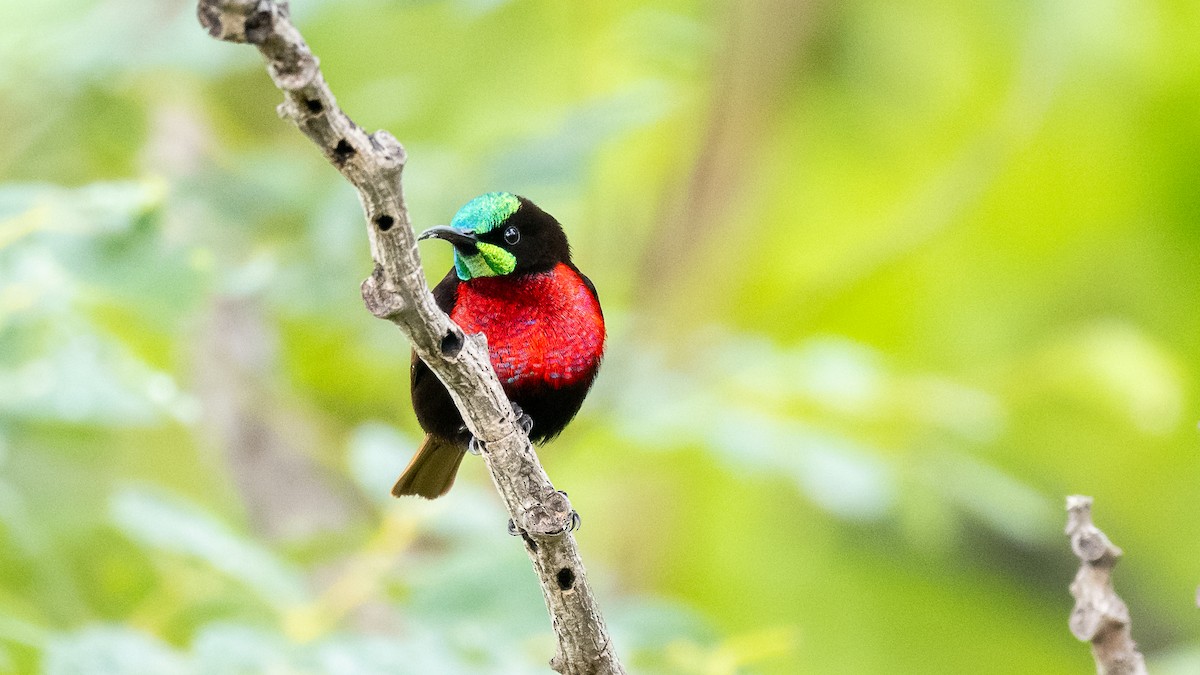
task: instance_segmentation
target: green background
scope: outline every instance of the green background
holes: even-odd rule
[[[409,150],[405,187],[417,227],[444,223],[473,195],[499,189],[529,196],[566,224],[578,264],[598,285],[611,329],[605,367],[578,420],[540,455],[583,516],[580,546],[621,655],[634,673],[1089,673],[1093,664],[1067,628],[1074,561],[1062,532],[1064,495],[1093,494],[1097,522],[1127,553],[1115,577],[1155,674],[1200,670],[1197,409],[1200,390],[1200,5],[1191,0],[601,2],[294,0],[293,12],[344,109],[365,129],[390,129]],[[408,345],[396,329],[363,310],[357,286],[372,269],[357,197],[310,143],[273,112],[280,99],[253,48],[211,41],[184,0],[0,2],[0,641],[0,673],[541,673],[554,647],[537,585],[479,460],[467,457],[456,489],[440,501],[392,500],[386,492],[419,441],[407,394]],[[434,280],[449,266],[449,248],[430,242],[421,251]]]

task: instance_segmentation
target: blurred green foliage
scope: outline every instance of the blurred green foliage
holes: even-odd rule
[[[578,262],[600,288],[612,330],[606,367],[579,420],[541,456],[586,519],[579,540],[621,652],[634,673],[1090,673],[1091,657],[1066,629],[1073,561],[1061,531],[1063,494],[1094,494],[1097,521],[1128,554],[1116,577],[1156,674],[1200,669],[1200,637],[1195,627],[1197,422],[1200,350],[1200,4],[1183,0],[994,2],[638,2],[293,0],[294,12],[345,109],[366,129],[389,128],[409,149],[406,191],[419,226],[445,222],[472,195],[501,188],[530,196],[567,224]],[[386,491],[411,454],[418,433],[407,402],[408,347],[394,328],[362,311],[357,286],[371,267],[356,197],[310,145],[272,112],[279,99],[253,50],[209,40],[186,0],[51,0],[0,4],[0,548],[0,673],[540,673],[554,646],[536,583],[478,461],[467,461],[456,490],[439,502],[393,501]],[[423,249],[432,279],[450,264],[446,250]]]

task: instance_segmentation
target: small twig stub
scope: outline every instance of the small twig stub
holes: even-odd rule
[[[1065,532],[1070,539],[1072,550],[1081,562],[1080,568],[1070,586],[1070,590],[1076,601],[1070,619],[1070,629],[1077,638],[1091,643],[1098,674],[1103,675],[1145,675],[1146,670],[1143,656],[1137,649],[1131,635],[1129,610],[1126,605],[1116,593],[1112,583],[1112,571],[1123,553],[1092,522],[1091,514],[1092,498],[1078,495],[1067,497],[1068,518]]]

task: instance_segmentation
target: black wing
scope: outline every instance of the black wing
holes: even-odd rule
[[[436,304],[443,312],[450,313],[454,306],[456,299],[458,286],[460,282],[454,268],[451,268],[443,279],[436,285],[432,291]]]

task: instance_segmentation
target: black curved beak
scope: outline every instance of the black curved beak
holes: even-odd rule
[[[436,226],[426,230],[418,236],[418,240],[437,238],[450,242],[463,255],[474,255],[479,251],[476,245],[477,239],[473,233],[465,232],[446,226]]]

